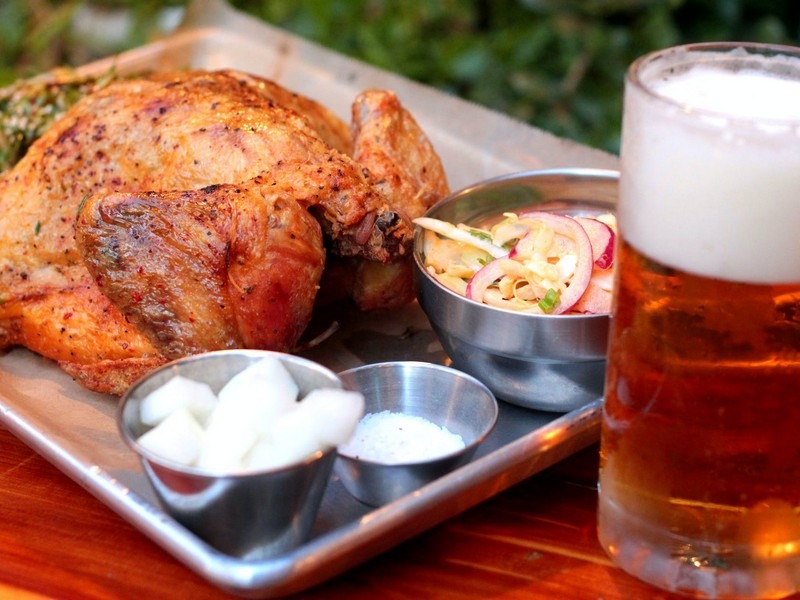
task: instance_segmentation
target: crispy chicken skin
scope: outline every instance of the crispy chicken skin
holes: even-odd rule
[[[353,159],[370,171],[373,184],[404,219],[409,221],[424,214],[430,207],[449,193],[449,187],[443,167],[431,143],[411,114],[405,110],[394,93],[384,90],[368,90],[358,96],[352,107]],[[363,310],[390,309],[405,305],[415,298],[412,263],[409,256],[397,256],[393,261],[386,263],[358,259],[334,258],[339,272],[327,280],[336,279],[338,285],[349,285],[349,289],[343,294],[352,298],[356,305]],[[332,264],[330,274],[335,272]]]
[[[275,103],[286,108],[293,110],[307,119],[314,130],[326,144],[344,154],[352,155],[352,143],[349,126],[324,106],[300,94],[291,91],[271,81],[244,73],[237,72],[237,77],[252,86],[263,96]]]
[[[366,90],[357,97],[352,108],[353,159],[360,165],[368,169],[374,185],[389,202],[391,206],[409,220],[422,215],[435,203],[449,193],[449,188],[444,170],[432,145],[412,115],[404,109],[396,95],[388,90]]]
[[[211,350],[242,347],[292,350],[310,318],[325,257],[320,225],[306,209],[267,178],[258,177],[241,184],[212,186],[195,191],[94,196],[82,209],[76,224],[76,243],[101,291],[170,359]]]
[[[116,82],[78,102],[31,147],[26,156],[0,179],[0,349],[20,344],[57,362],[83,385],[96,391],[121,394],[133,380],[166,360],[203,350],[239,346],[291,349],[306,326],[324,261],[320,248],[323,235],[328,253],[358,263],[390,264],[408,255],[413,234],[404,203],[417,195],[390,198],[387,172],[360,164],[347,153],[368,157],[351,139],[345,124],[322,106],[262,79],[234,71],[186,71]],[[275,264],[288,266],[287,277],[276,274]]]

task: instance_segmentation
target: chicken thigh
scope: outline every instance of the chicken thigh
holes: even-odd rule
[[[125,193],[93,198],[82,208],[76,223],[76,242],[101,291],[143,332],[168,360],[205,351],[244,347],[290,351],[310,319],[325,259],[321,230],[315,218],[298,202],[268,178],[257,177],[242,184],[225,184],[184,192]]]

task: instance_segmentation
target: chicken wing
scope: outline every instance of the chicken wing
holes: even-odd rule
[[[366,90],[355,99],[352,111],[353,159],[369,171],[373,184],[387,200],[390,206],[407,221],[422,215],[435,203],[450,192],[444,168],[430,141],[411,114],[403,107],[395,94],[387,90]],[[393,308],[405,305],[415,298],[411,257],[398,253],[392,261],[385,263],[368,260],[333,257],[325,279],[326,293],[329,297],[350,297],[361,310],[369,310]],[[340,291],[330,291],[330,286],[338,286]]]
[[[373,184],[387,200],[390,206],[408,220],[421,216],[430,207],[450,192],[444,168],[430,141],[414,118],[402,105],[396,95],[391,90],[365,90],[358,95],[352,107],[353,160],[369,170]]]

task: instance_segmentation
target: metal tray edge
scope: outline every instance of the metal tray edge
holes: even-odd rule
[[[235,558],[218,552],[164,513],[160,508],[138,494],[112,473],[98,465],[84,465],[53,440],[41,434],[35,425],[16,415],[13,409],[4,406],[0,414],[0,422],[35,451],[186,566],[220,588],[240,596],[264,598],[277,598],[303,591],[319,584],[471,508],[597,441],[603,400],[598,399],[580,408],[560,416],[549,423],[421,488],[416,492],[369,513],[363,519],[311,540],[293,551],[275,558],[249,561]]]

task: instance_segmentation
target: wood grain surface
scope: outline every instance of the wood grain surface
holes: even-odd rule
[[[658,591],[613,567],[596,540],[596,515],[597,445],[587,449],[429,531],[295,598],[324,599],[485,599],[668,600],[680,597]],[[225,598],[230,596],[189,570],[4,429],[0,430],[0,598],[79,598],[90,599]]]

